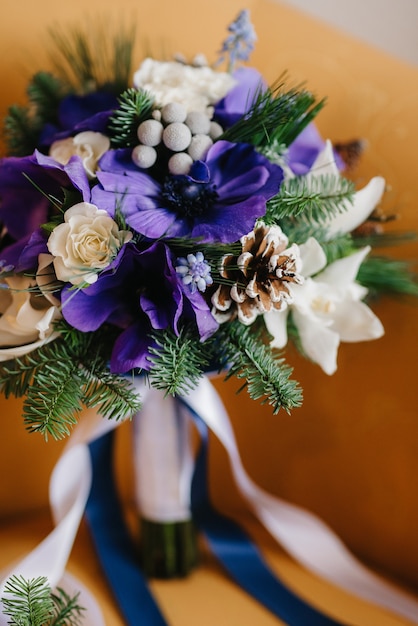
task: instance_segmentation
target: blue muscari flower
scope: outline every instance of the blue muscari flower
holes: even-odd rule
[[[177,260],[178,264],[175,269],[181,278],[182,283],[189,286],[192,293],[193,293],[197,290],[204,292],[207,286],[213,284],[213,280],[210,273],[210,265],[205,260],[202,252],[199,251],[195,254],[188,254],[186,258],[180,256]]]
[[[236,19],[232,22],[228,28],[230,34],[223,43],[220,53],[220,63],[225,57],[229,53],[229,71],[233,71],[236,61],[247,61],[254,47],[257,37],[253,26],[250,20],[249,10],[242,10]]]

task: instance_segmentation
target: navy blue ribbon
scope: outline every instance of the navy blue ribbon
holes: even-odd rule
[[[310,606],[284,585],[270,569],[257,547],[236,523],[217,512],[211,505],[208,489],[207,459],[208,453],[208,428],[199,415],[187,406],[201,435],[201,446],[196,461],[195,470],[192,483],[191,500],[193,519],[206,538],[213,553],[233,580],[243,589],[289,626],[342,626],[341,622],[336,621]]]
[[[210,502],[207,472],[208,442],[208,429],[202,418],[184,403],[193,418],[201,436],[201,445],[196,461],[191,494],[193,519],[205,536],[214,555],[237,584],[289,626],[342,626],[341,622],[335,621],[309,605],[284,585],[270,569],[256,546],[236,523],[215,511]],[[86,509],[86,515],[99,558],[124,618],[128,626],[168,626],[148,587],[146,580],[141,571],[136,557],[137,549],[126,527],[114,481],[112,455],[114,433],[110,432],[89,445],[93,468],[93,482]]]
[[[137,556],[138,548],[132,540],[125,523],[120,502],[115,485],[113,467],[113,448],[114,432],[112,431],[89,444],[93,473],[92,487],[86,508],[86,516],[98,556],[123,616],[128,626],[168,626],[148,587],[146,580],[139,567]]]

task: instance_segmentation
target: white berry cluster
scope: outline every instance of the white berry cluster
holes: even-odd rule
[[[211,119],[211,108],[207,109],[208,113],[200,111],[188,111],[182,103],[171,102],[154,111],[151,119],[146,120],[139,125],[137,132],[139,143],[132,151],[132,161],[141,169],[148,169],[154,165],[158,157],[158,146],[163,146],[169,151],[168,170],[172,175],[187,174],[193,162],[204,158],[215,139],[223,133],[222,127]]]

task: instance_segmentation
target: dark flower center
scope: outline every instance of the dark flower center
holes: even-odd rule
[[[165,180],[161,194],[168,207],[173,210],[180,216],[188,218],[196,217],[205,213],[210,210],[217,199],[218,195],[214,185],[210,183],[200,182],[193,181],[186,177],[180,176],[175,177],[169,177]]]

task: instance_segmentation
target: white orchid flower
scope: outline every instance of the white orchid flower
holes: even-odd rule
[[[327,238],[331,239],[338,235],[349,233],[359,226],[365,221],[380,202],[385,189],[385,179],[379,176],[371,179],[365,187],[355,193],[353,199],[353,203],[347,202],[344,210],[328,218],[324,225],[327,231]],[[331,142],[327,140],[325,148],[317,157],[311,169],[305,177],[308,187],[315,178],[327,175],[335,175],[339,176],[339,171],[335,161],[335,157]]]
[[[283,348],[287,342],[287,316],[290,310],[301,341],[303,350],[310,359],[320,365],[324,372],[330,375],[337,370],[337,353],[340,342],[354,342],[380,338],[385,331],[380,321],[362,300],[367,293],[367,289],[355,282],[359,267],[369,251],[369,247],[364,248],[355,253],[334,262],[317,274],[326,264],[325,254],[316,240],[312,238],[300,247],[302,270],[305,280],[301,285],[293,284],[288,286],[293,300],[286,310],[265,314],[264,318],[268,330],[273,337],[272,347]]]

